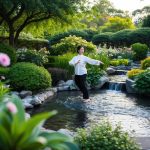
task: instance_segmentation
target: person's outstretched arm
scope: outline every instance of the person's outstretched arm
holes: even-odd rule
[[[80,62],[80,60],[76,60],[74,56],[69,62],[69,65],[75,66],[76,65]]]
[[[98,60],[92,59],[88,57],[85,57],[86,63],[93,65],[99,65],[104,63]]]

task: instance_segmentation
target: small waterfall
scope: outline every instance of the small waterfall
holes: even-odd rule
[[[124,82],[109,82],[109,90],[122,91],[123,90],[123,86]]]

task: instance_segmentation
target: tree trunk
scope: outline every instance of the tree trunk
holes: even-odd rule
[[[9,27],[9,44],[14,47],[15,46],[14,39],[14,31],[13,27]]]

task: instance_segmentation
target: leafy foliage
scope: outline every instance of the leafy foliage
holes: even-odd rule
[[[103,46],[105,44],[109,44],[111,41],[110,36],[113,34],[110,32],[104,32],[106,33],[101,33],[96,35],[92,38],[92,42],[97,45],[101,44],[99,45]]]
[[[9,72],[9,68],[1,67],[0,68],[0,76],[5,76],[6,77],[7,76]]]
[[[108,22],[105,23],[104,26],[101,27],[101,30],[104,32],[115,32],[125,29],[134,29],[135,27],[133,23],[132,24],[132,19],[130,18],[114,17],[110,17],[108,21]]]
[[[29,119],[25,119],[25,111],[23,105],[21,101],[18,97],[12,96],[11,97],[7,97],[7,102],[6,100],[2,102],[1,101],[0,110],[0,124],[1,122],[0,130],[1,134],[0,135],[0,145],[3,146],[3,150],[19,150],[17,149],[24,150],[39,150],[47,148],[49,148],[53,150],[78,150],[78,147],[74,144],[72,139],[68,137],[63,134],[56,132],[54,132],[50,133],[44,130],[41,130],[41,128],[46,119],[47,119],[57,113],[56,112],[56,111],[42,113],[34,116]]]
[[[63,1],[57,0],[53,1],[45,0],[44,1],[40,0],[36,1],[32,0],[28,1],[23,0],[10,0],[8,1],[0,1],[0,23],[6,26],[9,30],[9,40],[10,44],[14,45],[14,43],[16,43],[20,33],[26,26],[30,24],[35,23],[53,18],[60,20],[66,20],[67,17],[65,16],[72,14],[77,11],[77,8],[79,10],[81,5],[80,5],[82,1],[78,0],[70,1],[71,0],[66,0],[65,3]]]
[[[79,30],[70,30],[70,31],[57,34],[49,38],[48,36],[45,38],[49,39],[51,45],[53,45],[58,43],[62,40],[60,39],[64,39],[66,37],[75,35],[74,36],[80,37],[86,40],[88,36],[87,32]]]
[[[74,69],[72,65],[71,67],[68,63],[72,58],[73,57],[76,55],[71,53],[65,53],[67,54],[56,56],[49,56],[49,64],[46,65],[47,68],[51,67],[64,69],[68,71],[68,76],[70,76],[74,73]]]
[[[143,20],[142,28],[143,27],[150,27],[150,15],[146,16]]]
[[[80,149],[87,150],[124,150],[139,150],[139,147],[132,138],[130,138],[129,134],[123,131],[122,130],[120,126],[118,125],[114,128],[107,122],[103,122],[98,125],[95,125],[88,129],[79,129],[76,138],[75,136],[75,141],[79,144],[80,148]]]
[[[129,62],[129,60],[127,59],[114,59],[110,61],[110,63],[112,66],[116,66],[123,65],[128,66]]]
[[[98,84],[100,79],[105,73],[105,72],[98,67],[96,66],[92,66],[88,67],[87,81],[90,85],[93,89],[97,84]]]
[[[148,94],[150,93],[150,70],[146,70],[148,71],[145,71],[137,75],[135,79],[135,85],[134,86],[135,88],[139,93]]]
[[[133,69],[129,71],[128,72],[127,74],[128,78],[133,79],[140,73],[144,72],[144,70],[138,69]]]
[[[148,50],[148,46],[146,44],[136,43],[132,45],[132,49],[134,53],[134,59],[137,60],[141,60],[145,58],[146,58]]]
[[[51,86],[51,76],[47,70],[45,68],[34,65],[36,64],[22,62],[20,63],[18,63],[11,67],[9,74],[10,83],[11,85],[14,89],[23,90],[37,90],[44,89]]]
[[[49,52],[45,49],[47,48],[43,48],[38,51],[36,50],[22,50],[22,49],[17,51],[18,59],[19,62],[29,62],[34,63],[39,66],[43,66],[44,64],[48,63],[48,54]]]
[[[146,69],[150,67],[150,57],[147,58],[142,61],[141,62],[141,67],[142,69]]]
[[[103,65],[100,65],[100,68],[104,70],[106,70],[106,68],[108,68],[110,64],[110,60],[108,56],[105,52],[99,52],[101,53],[97,53],[89,54],[88,57],[98,60],[104,63]]]
[[[3,97],[7,94],[9,94],[7,93],[11,90],[7,87],[0,81],[0,102],[3,101]]]
[[[50,54],[55,55],[61,55],[66,53],[69,52],[75,53],[76,51],[77,46],[81,45],[85,46],[86,50],[84,50],[88,53],[91,53],[96,51],[96,46],[94,45],[90,42],[88,42],[80,37],[72,36],[68,36],[70,37],[67,37],[63,39],[61,39],[61,42],[57,44],[52,46],[52,51],[51,49]]]

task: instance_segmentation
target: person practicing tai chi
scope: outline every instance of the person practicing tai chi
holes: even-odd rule
[[[84,101],[90,101],[89,96],[89,95],[86,85],[86,80],[87,72],[86,65],[87,63],[93,65],[100,65],[104,63],[98,60],[92,59],[88,57],[84,56],[84,48],[83,46],[79,46],[78,45],[77,50],[78,55],[73,57],[69,62],[69,66],[70,65],[74,66],[75,70],[75,82],[78,87],[83,94],[83,97]]]

